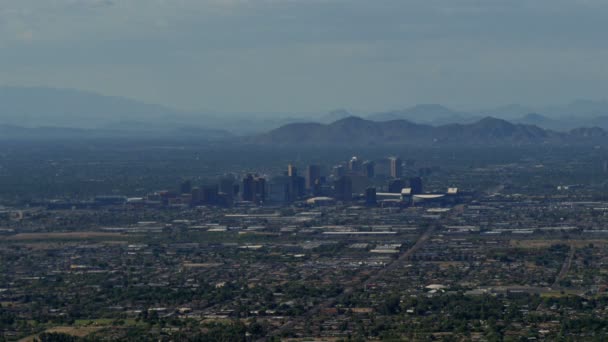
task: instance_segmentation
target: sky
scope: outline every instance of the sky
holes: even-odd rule
[[[0,84],[72,88],[120,96],[187,109],[229,112],[318,113],[340,108],[356,111],[389,110],[422,103],[436,103],[463,108],[477,108],[515,103],[534,105],[557,104],[580,98],[605,100],[608,83],[608,0],[201,0],[0,0]]]

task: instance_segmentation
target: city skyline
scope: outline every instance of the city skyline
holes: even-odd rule
[[[184,341],[608,341],[608,62],[608,0],[0,0],[0,341]]]

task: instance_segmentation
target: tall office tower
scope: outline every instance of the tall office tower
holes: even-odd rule
[[[285,203],[289,201],[290,177],[284,176],[279,176],[273,177],[268,181],[267,188],[267,201],[273,203]]]
[[[288,165],[287,176],[292,177],[298,176],[297,175],[297,168],[291,164]]]
[[[337,165],[333,167],[333,175],[335,178],[339,178],[346,175],[346,170],[344,166],[342,165]]]
[[[182,182],[180,186],[180,193],[183,194],[190,194],[192,190],[192,183],[190,180],[186,180]]]
[[[305,177],[298,176],[293,178],[295,178],[295,187],[298,198],[304,197],[306,194],[306,181]]]
[[[243,201],[249,201],[253,202],[255,198],[255,180],[252,174],[247,174],[245,178],[242,181],[242,196],[241,196]]]
[[[348,164],[349,170],[352,173],[359,173],[361,170],[361,161],[355,156],[353,157],[352,157]]]
[[[406,182],[404,180],[400,179],[394,179],[388,182],[388,192],[391,193],[401,193],[403,188],[407,187],[406,186]]]
[[[419,177],[414,177],[409,180],[411,191],[412,194],[422,194],[423,192],[423,183],[421,178]]]
[[[334,196],[337,200],[346,201],[352,201],[352,182],[349,176],[341,176],[338,180],[334,181]]]
[[[363,163],[363,172],[365,176],[369,178],[373,178],[375,175],[375,162],[371,161],[367,161]]]
[[[297,200],[302,197],[306,194],[306,188],[305,190],[306,182],[305,177],[297,176],[292,177],[288,177],[288,188],[287,201],[292,202]]]
[[[312,195],[315,196],[321,196],[323,191],[322,192],[322,187],[321,180],[319,179],[317,179],[312,186],[311,191]]]
[[[255,186],[255,202],[260,203],[262,203],[266,201],[266,182],[265,178],[260,177],[256,177],[254,182]]]
[[[201,193],[202,195],[202,193],[200,188],[198,187],[193,187],[191,193],[191,205],[195,206],[200,204],[202,201]]]
[[[376,188],[372,187],[370,187],[366,189],[365,194],[365,201],[367,206],[375,206],[377,203]]]
[[[219,189],[218,185],[208,185],[202,187],[202,201],[204,204],[213,205],[217,205],[219,202]]]
[[[224,194],[229,202],[232,202],[232,200],[235,194],[234,188],[235,184],[234,176],[232,175],[228,175],[220,178],[219,183],[219,192]]]
[[[320,180],[321,175],[320,174],[320,166],[318,165],[310,165],[307,167],[306,178],[306,189],[311,189],[313,188],[316,181]]]
[[[390,176],[393,178],[401,178],[402,176],[402,162],[400,158],[399,158],[394,157],[390,158]]]

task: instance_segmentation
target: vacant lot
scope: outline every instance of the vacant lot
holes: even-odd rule
[[[219,267],[225,265],[222,263],[184,263],[183,266],[187,268],[210,268]]]
[[[1,240],[8,241],[16,241],[39,240],[79,240],[88,239],[111,238],[126,238],[126,236],[119,233],[97,232],[61,232],[57,233],[22,233],[6,237]]]
[[[595,239],[593,240],[511,240],[510,242],[511,246],[521,248],[530,248],[534,249],[539,248],[547,248],[553,245],[562,244],[569,245],[578,248],[587,246],[592,243],[595,246],[604,246],[608,244],[608,239],[604,240]]]
[[[103,328],[99,326],[76,327],[64,326],[59,326],[61,327],[56,327],[48,329],[44,332],[51,333],[62,333],[74,336],[80,337],[84,337]],[[39,335],[33,335],[22,339],[18,342],[31,342],[35,340]]]

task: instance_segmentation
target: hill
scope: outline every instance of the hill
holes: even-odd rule
[[[404,120],[418,123],[429,124],[463,123],[471,119],[471,114],[455,111],[453,110],[438,104],[422,104],[401,110],[392,111],[370,114],[366,118],[373,121],[381,121]]]
[[[227,130],[237,133],[263,132],[274,127],[299,120],[283,116],[263,115],[247,113],[232,114],[208,113],[181,110],[157,104],[150,104],[122,97],[107,96],[85,91],[44,87],[18,87],[0,86],[0,124],[32,128],[43,127],[53,127],[95,130],[125,131],[149,134],[158,133],[162,134],[187,130],[198,130],[201,135],[214,134]]]
[[[511,145],[584,143],[591,139],[602,138],[606,136],[605,131],[599,128],[584,128],[565,133],[546,130],[534,125],[516,124],[498,118],[487,117],[470,124],[454,124],[435,126],[413,123],[406,120],[397,120],[378,122],[355,117],[350,117],[328,124],[311,123],[289,124],[261,135],[251,138],[250,142],[261,143],[319,145],[325,144],[374,145],[390,144],[439,145],[457,144],[476,145]]]
[[[187,113],[159,105],[142,103],[137,101],[120,97],[106,96],[77,90],[40,87],[0,87],[0,123],[27,126],[58,126],[80,128],[100,128],[125,121],[148,123],[171,118],[179,120],[187,116]]]

